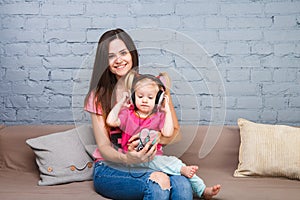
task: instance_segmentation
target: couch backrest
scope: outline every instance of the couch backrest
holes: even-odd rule
[[[58,132],[63,131],[74,128],[74,125],[20,125],[18,126],[6,126],[0,130],[0,169],[9,169],[19,171],[30,172],[34,172],[38,173],[38,169],[35,160],[35,156],[32,150],[25,142],[27,139]]]
[[[178,142],[167,146],[164,151],[166,154],[171,155],[180,156],[182,160],[189,164],[194,164],[200,167],[213,168],[227,169],[233,173],[238,163],[238,158],[240,142],[240,137],[239,130],[238,126],[224,126],[220,128],[222,129],[206,126],[186,126],[181,126],[182,139]],[[205,157],[201,158],[199,154],[201,147],[204,141],[206,137],[206,142],[210,142],[213,147]],[[213,132],[213,136],[210,136],[211,132],[207,131],[210,129],[222,132],[218,136],[218,138],[214,138],[217,134]]]
[[[198,157],[201,146],[205,137],[210,137],[206,134],[209,127],[207,126],[201,126],[197,127],[193,126],[181,125],[181,140],[167,146],[164,150],[166,154],[182,157],[184,161],[190,164],[197,164],[203,166],[225,168],[232,170],[237,166],[238,160],[238,155],[240,142],[239,129],[237,126],[224,126],[216,144],[210,153],[205,158],[201,159]],[[20,126],[6,126],[0,130],[0,169],[10,169],[19,171],[32,172],[38,173],[39,171],[36,164],[34,152],[32,150],[25,142],[27,139],[71,129],[76,126],[70,125],[22,125]]]

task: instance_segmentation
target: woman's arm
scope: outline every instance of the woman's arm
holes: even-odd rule
[[[111,161],[117,163],[127,163],[127,160],[126,155],[121,153],[117,151],[111,146],[111,142],[109,138],[109,134],[105,126],[105,122],[102,115],[98,115],[93,113],[91,113],[92,124],[94,132],[95,139],[99,150],[101,153],[102,157],[106,160]]]
[[[125,154],[116,150],[111,146],[111,142],[109,138],[109,134],[105,126],[105,121],[102,115],[98,115],[94,113],[91,113],[92,124],[94,132],[95,139],[99,150],[102,156],[105,160],[117,163],[130,164],[134,164],[138,163],[147,162],[153,159],[156,153],[156,145],[158,144],[153,145],[153,147],[149,148],[151,144],[151,142],[147,143],[145,147],[145,148],[138,152],[133,148],[133,147],[138,145],[138,141],[133,142],[129,151]]]

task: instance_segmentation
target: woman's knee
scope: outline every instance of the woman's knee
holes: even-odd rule
[[[171,199],[189,200],[193,199],[193,193],[191,185],[188,179],[189,178],[187,178],[183,176],[172,176],[171,175],[170,180],[172,186],[171,195]]]
[[[170,180],[169,176],[162,172],[153,172],[150,176],[150,180],[154,181],[155,182],[160,185],[160,186],[163,190],[170,189],[171,185],[170,187]]]

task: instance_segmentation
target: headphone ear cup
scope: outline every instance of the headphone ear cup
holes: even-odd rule
[[[157,106],[158,107],[160,107],[162,102],[163,102],[165,92],[164,94],[164,91],[160,90],[159,90],[156,96],[155,103]]]

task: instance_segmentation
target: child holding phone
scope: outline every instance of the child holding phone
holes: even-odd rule
[[[138,74],[135,72],[129,72],[125,79],[126,87],[130,89],[131,93],[130,98],[128,93],[124,93],[122,98],[112,109],[108,116],[106,121],[109,126],[118,127],[123,131],[121,142],[122,149],[126,151],[128,150],[127,143],[132,136],[138,134],[140,142],[137,150],[141,149],[149,142],[155,146],[157,142],[158,132],[167,137],[170,137],[173,133],[173,123],[167,95],[164,95],[165,87],[161,80],[153,75],[145,74]],[[187,166],[179,159],[173,156],[163,156],[162,145],[157,143],[157,153],[153,160],[147,163],[142,163],[137,166],[148,167],[155,170],[159,170],[171,175],[183,175],[190,179],[193,190],[197,196],[209,199],[220,191],[220,185],[216,185],[212,187],[206,187],[202,179],[195,175],[196,171],[198,170],[198,166]],[[128,103],[128,99],[131,99],[131,105]],[[161,105],[164,100],[164,106]]]

